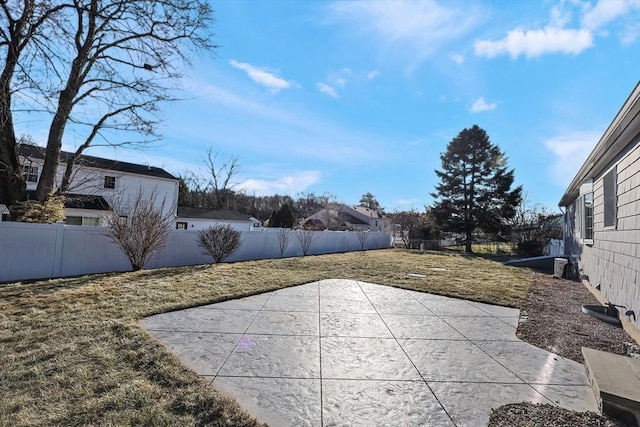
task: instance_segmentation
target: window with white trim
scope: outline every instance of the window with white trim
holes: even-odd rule
[[[69,216],[65,217],[65,224],[69,225],[92,226],[100,226],[100,219],[97,217],[70,216]]]
[[[186,222],[176,222],[176,229],[181,230],[186,230],[188,227],[188,223]]]
[[[38,174],[39,170],[38,166],[22,166],[22,169],[23,177],[26,182],[30,182],[37,183],[38,181]]]
[[[116,187],[116,177],[114,176],[105,176],[104,179],[104,188],[107,189],[115,189]]]
[[[603,179],[604,205],[604,228],[616,228],[617,224],[617,168],[615,167],[605,175]]]
[[[593,193],[588,193],[583,196],[583,229],[582,231],[584,240],[593,240],[594,236],[593,227]]]

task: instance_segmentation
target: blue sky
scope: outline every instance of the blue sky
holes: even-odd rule
[[[530,201],[555,208],[567,185],[640,78],[640,0],[495,1],[371,2],[229,1],[213,2],[216,17],[215,42],[220,46],[215,55],[196,58],[183,83],[187,100],[165,107],[161,143],[145,151],[92,149],[86,153],[161,166],[175,174],[201,170],[208,147],[223,155],[237,157],[242,165],[237,188],[256,194],[332,193],[342,202],[355,204],[366,191],[374,194],[387,211],[425,208],[437,182],[434,170],[440,167],[439,155],[462,128],[480,125],[507,155],[518,185],[522,185]],[[73,141],[66,141],[65,149],[73,149]]]

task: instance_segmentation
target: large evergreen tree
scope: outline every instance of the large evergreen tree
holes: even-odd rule
[[[464,129],[448,144],[446,152],[441,154],[442,170],[435,170],[440,182],[436,187],[436,192],[431,194],[436,200],[432,210],[436,222],[443,230],[465,234],[466,252],[472,252],[471,244],[474,231],[477,229],[494,236],[506,233],[509,227],[508,221],[513,218],[522,196],[522,187],[512,188],[515,173],[507,168],[507,159],[498,146],[491,143],[486,132],[475,124],[471,129]]]

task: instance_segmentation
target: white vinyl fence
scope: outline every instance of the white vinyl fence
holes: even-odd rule
[[[37,224],[10,222],[0,222],[0,282],[7,282],[25,280],[72,276],[97,273],[127,271],[131,270],[131,265],[115,244],[102,234],[106,230],[102,227],[72,226],[61,224]],[[156,268],[182,266],[213,263],[212,257],[202,254],[202,250],[197,244],[197,231],[183,230],[171,230],[166,245],[144,268]],[[230,262],[280,257],[278,233],[273,230],[241,232],[242,243],[240,249],[226,260]],[[355,251],[362,249],[357,232],[316,232],[318,239],[309,249],[309,255]],[[392,239],[391,233],[371,232],[366,235],[365,249],[378,249],[391,247]],[[296,237],[296,232],[292,231],[289,237],[289,244],[284,253],[285,257],[302,256],[301,244]]]

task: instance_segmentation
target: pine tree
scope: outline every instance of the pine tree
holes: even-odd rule
[[[276,215],[279,227],[286,228],[291,228],[295,222],[295,218],[289,204],[287,202],[281,206]]]
[[[514,170],[507,170],[507,159],[498,146],[491,143],[487,134],[484,130],[475,125],[470,129],[464,129],[448,144],[446,152],[441,154],[442,170],[435,171],[441,182],[436,186],[436,192],[431,194],[436,200],[432,210],[436,223],[445,231],[464,233],[466,242],[466,252],[472,252],[471,244],[474,231],[478,229],[487,234],[495,236],[508,232],[508,221],[513,218],[522,196],[522,186],[511,190],[514,180]]]
[[[273,210],[270,217],[269,218],[268,223],[268,227],[276,227],[274,228],[280,227],[279,219],[277,214],[276,210]]]

